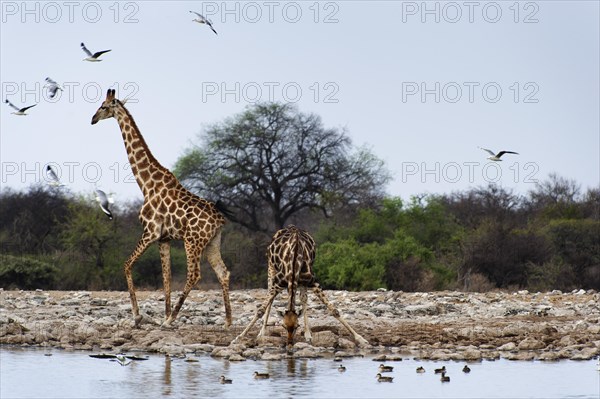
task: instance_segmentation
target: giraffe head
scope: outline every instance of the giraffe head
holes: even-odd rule
[[[292,347],[293,343],[293,338],[296,330],[298,326],[298,316],[295,312],[291,310],[287,310],[284,315],[283,320],[283,324],[287,332],[287,345]]]
[[[97,123],[100,120],[115,117],[116,113],[116,109],[119,104],[119,100],[115,98],[115,89],[108,89],[106,98],[101,105],[94,115],[91,122],[92,125]]]

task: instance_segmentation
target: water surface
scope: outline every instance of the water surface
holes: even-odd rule
[[[231,362],[206,355],[188,357],[199,362],[187,362],[183,359],[174,359],[160,355],[150,355],[148,360],[133,362],[127,366],[120,366],[117,362],[89,357],[90,352],[4,347],[0,349],[0,398],[156,398],[160,397],[279,398],[299,397],[322,398],[576,398],[600,398],[600,374],[594,361],[529,362],[501,360],[470,363],[471,373],[466,374],[461,371],[465,363],[405,360],[385,363],[395,367],[393,372],[384,374],[395,377],[393,383],[378,383],[375,377],[379,363],[369,358],[350,358],[342,362],[347,369],[343,374],[337,370],[339,364],[329,359],[292,359],[277,361],[257,361]],[[445,365],[452,380],[448,383],[442,383],[432,370]],[[254,380],[253,371],[268,372],[272,375],[269,380]],[[218,382],[220,374],[234,380],[232,385],[223,385]],[[426,368],[426,374],[416,374],[415,369],[420,365]]]

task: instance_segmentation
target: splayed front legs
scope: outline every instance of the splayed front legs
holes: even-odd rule
[[[280,291],[280,289],[269,287],[267,299],[263,303],[258,309],[254,317],[248,325],[230,344],[237,344],[241,340],[262,316],[264,315],[263,325],[258,335],[259,337],[264,335],[271,307],[274,300]],[[358,346],[369,346],[368,341],[355,331],[339,313],[339,311],[329,302],[318,283],[316,283],[311,289],[319,299],[327,308],[331,315],[337,319],[352,335]],[[312,336],[308,322],[307,309],[307,288],[304,286],[300,286],[300,297],[302,305],[302,312],[301,316],[304,322],[304,334],[306,342],[312,342]]]
[[[370,344],[351,327],[339,313],[339,312],[328,300],[324,294],[318,283],[316,283],[312,288],[313,291],[321,301],[327,308],[331,315],[337,319],[353,336],[356,343],[360,346],[367,346]],[[305,320],[306,323],[306,317]]]
[[[262,305],[258,308],[256,313],[254,317],[248,325],[230,344],[237,344],[248,332],[263,315],[265,315],[263,325],[258,335],[259,337],[264,335],[266,328],[271,307],[274,300],[280,291],[273,287],[269,287],[268,296]]]

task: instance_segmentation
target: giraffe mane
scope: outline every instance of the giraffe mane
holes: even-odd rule
[[[116,99],[117,102],[124,112],[129,119],[131,124],[132,128],[138,132],[140,132],[138,138],[142,147],[147,154],[150,161],[154,163],[159,166],[162,171],[171,175],[176,179],[176,177],[156,159],[151,151],[144,138],[134,119],[131,114],[128,110],[124,105],[127,100],[123,101]]]

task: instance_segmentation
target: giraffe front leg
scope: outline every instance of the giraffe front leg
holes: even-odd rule
[[[307,343],[312,343],[312,336],[309,325],[308,321],[307,310],[307,296],[308,298],[306,287],[302,286],[300,290],[300,295],[302,306],[302,317],[304,321],[304,333],[305,339]]]
[[[248,332],[255,324],[259,318],[260,319],[264,314],[269,300],[267,299],[258,309],[250,323],[247,326],[230,344],[231,345],[237,344]]]
[[[327,308],[333,317],[334,317],[353,335],[354,339],[359,345],[364,347],[369,346],[369,343],[350,326],[339,313],[339,312],[328,300],[317,282],[313,287],[313,291]]]
[[[169,318],[171,314],[171,270],[170,247],[170,243],[167,241],[159,243],[159,247],[162,269],[163,284],[163,288],[165,300],[165,321]]]
[[[265,334],[268,321],[273,301],[278,294],[279,293],[279,289],[272,287],[270,287],[268,293],[268,298],[266,304],[264,314],[265,312],[265,314],[262,327],[260,331],[259,332],[258,337],[263,337]]]
[[[170,327],[172,323],[176,318],[182,307],[187,297],[195,285],[199,282],[201,277],[200,268],[201,251],[197,250],[196,246],[193,242],[185,241],[185,247],[187,258],[187,277],[185,286],[177,302],[170,315],[163,324],[164,327]]]
[[[132,311],[134,319],[134,327],[138,328],[142,320],[142,316],[139,313],[139,308],[135,292],[135,288],[132,276],[132,269],[134,264],[137,260],[145,251],[152,241],[145,235],[143,235],[133,252],[124,264],[124,272],[126,279],[132,307]]]

